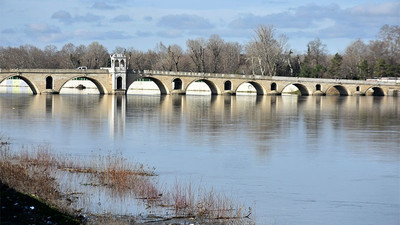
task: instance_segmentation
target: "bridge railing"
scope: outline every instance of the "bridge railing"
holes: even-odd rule
[[[400,85],[400,80],[396,80],[392,82],[385,80],[358,80],[338,79],[316,78],[295,77],[277,76],[248,75],[236,74],[227,74],[211,73],[189,72],[162,71],[156,70],[146,70],[142,71],[142,75],[155,75],[180,76],[198,77],[199,79],[214,78],[222,78],[254,80],[260,80],[283,81],[287,81],[295,83],[299,82],[326,83],[346,84],[361,85]]]

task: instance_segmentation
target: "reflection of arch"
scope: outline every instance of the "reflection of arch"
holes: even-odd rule
[[[231,80],[230,82],[229,80],[225,82],[224,85],[224,90],[231,90],[232,88]]]
[[[70,79],[65,81],[61,86],[59,91],[61,91],[61,90],[66,83],[71,80],[78,78],[84,78],[88,80],[89,80],[94,83],[98,90],[99,90],[100,94],[106,94],[107,92],[103,86],[98,80],[88,77],[76,76],[77,77],[73,77]]]
[[[167,89],[164,83],[163,83],[159,80],[152,77],[142,77],[138,79],[148,79],[154,82],[158,87],[160,91],[160,94],[163,95],[167,95],[168,93]],[[129,83],[129,88],[127,83],[126,91],[127,90],[129,90],[130,86],[130,85],[132,85],[135,81],[130,84]],[[137,79],[136,81],[138,81]]]
[[[322,85],[318,84],[316,86],[316,91],[321,91],[321,86]]]
[[[283,90],[290,85],[295,85],[293,86],[297,87],[300,92],[300,93],[302,96],[306,96],[310,95],[310,93],[308,89],[305,85],[297,83],[291,83],[293,84],[289,84],[285,86],[282,90]]]
[[[16,77],[24,81],[30,88],[33,94],[35,95],[41,92],[38,89],[38,87],[37,89],[35,84],[34,84],[28,79],[22,76],[18,76],[18,75],[16,76],[11,76],[7,77],[3,80],[0,81],[0,83],[7,79],[12,77]]]
[[[366,95],[379,96],[385,96],[385,94],[382,88],[378,87],[373,87],[369,88],[366,92]],[[370,94],[368,93],[373,92]]]
[[[210,89],[211,93],[211,95],[218,95],[218,90],[215,84],[212,82],[208,80],[204,79],[200,79],[200,80],[193,81],[192,83],[197,81],[201,81],[207,84]],[[189,84],[187,88],[191,85]]]
[[[361,91],[360,90],[360,86],[357,86],[356,89],[357,92]]]
[[[237,87],[235,91],[236,94],[238,88],[243,84],[245,83],[249,83],[256,89],[257,95],[264,95],[266,91],[265,90],[259,83],[252,81],[247,81],[240,83]]]
[[[53,89],[53,78],[51,76],[47,76],[49,77],[46,77],[46,89]]]
[[[116,89],[122,89],[122,77],[118,77],[117,80],[117,85]]]
[[[340,85],[336,85],[329,87],[326,92],[327,95],[332,94],[334,95],[337,94],[337,93],[341,96],[348,96],[350,95],[348,91],[344,86]],[[334,88],[336,91],[336,94],[335,92],[332,88]]]
[[[274,81],[274,83],[271,83],[271,91],[276,91],[277,89],[277,85]]]
[[[172,82],[173,90],[181,90],[182,88],[182,80],[179,78],[175,78]]]

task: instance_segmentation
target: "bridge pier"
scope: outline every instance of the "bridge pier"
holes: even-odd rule
[[[46,89],[46,90],[41,92],[40,94],[50,95],[54,94],[58,94],[60,93],[54,90],[52,90]]]

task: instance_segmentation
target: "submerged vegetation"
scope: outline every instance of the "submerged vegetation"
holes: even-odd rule
[[[26,194],[56,208],[60,211],[77,219],[84,224],[118,224],[147,223],[156,224],[165,221],[171,221],[179,224],[187,221],[214,224],[226,223],[233,224],[250,224],[255,223],[250,218],[252,208],[248,208],[223,194],[219,194],[213,190],[209,191],[200,186],[196,187],[191,183],[186,184],[176,181],[169,189],[167,185],[160,184],[155,169],[138,163],[134,164],[120,155],[111,153],[89,157],[75,157],[55,154],[49,145],[41,145],[30,147],[22,147],[18,150],[13,149],[8,139],[0,136],[0,179],[1,183],[18,191]],[[113,211],[109,201],[114,201],[119,200],[121,210]],[[134,213],[127,209],[134,202]]]

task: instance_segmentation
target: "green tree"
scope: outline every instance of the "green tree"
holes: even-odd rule
[[[387,76],[387,74],[388,70],[387,72],[388,65],[387,65],[385,60],[383,59],[379,59],[376,63],[374,67],[374,71],[373,73],[375,77],[382,77]]]
[[[334,57],[332,58],[331,63],[328,69],[328,73],[331,78],[343,78],[342,74],[341,73],[341,67],[343,59],[343,58],[340,54],[336,53]]]
[[[326,68],[323,66],[319,64],[318,64],[312,69],[311,73],[311,77],[316,78],[322,78],[325,72],[326,72]]]
[[[363,80],[371,77],[371,69],[369,65],[367,60],[363,60],[357,67],[358,71],[357,70],[357,75],[356,79],[361,79]]]

